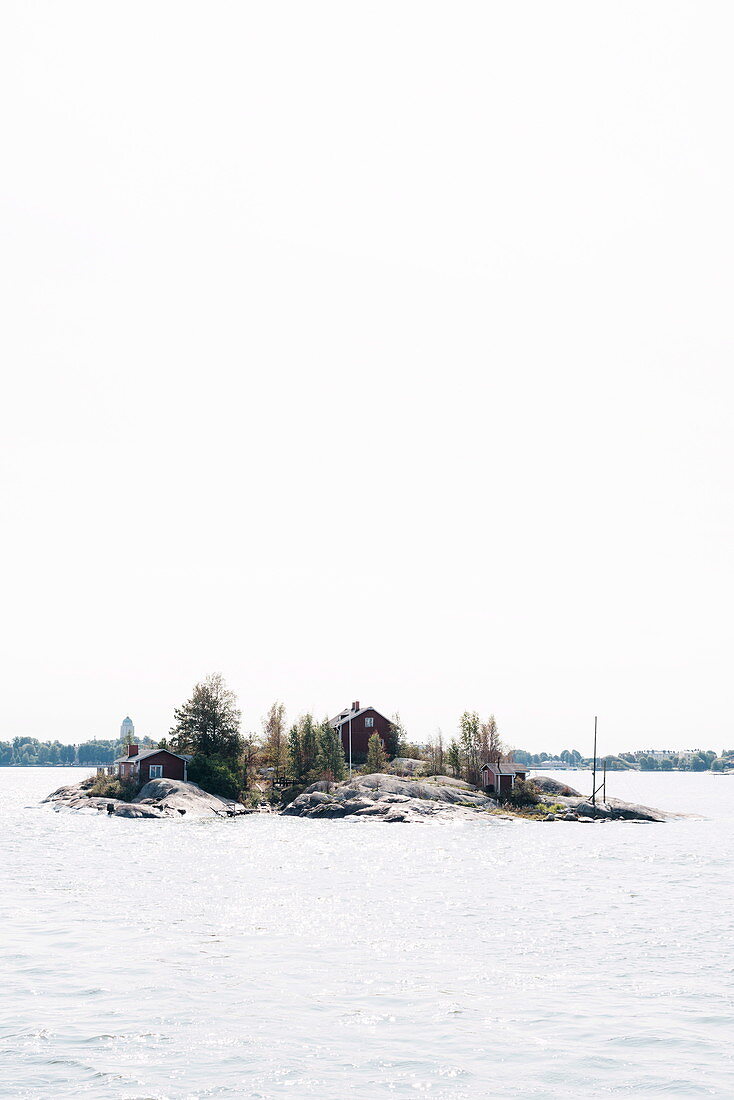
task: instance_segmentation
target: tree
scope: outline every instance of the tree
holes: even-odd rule
[[[407,733],[398,712],[396,712],[391,719],[391,724],[388,733],[386,746],[389,758],[392,759],[405,755],[405,747],[407,744]]]
[[[424,756],[427,773],[433,775],[440,775],[444,774],[444,760],[445,756],[443,742],[443,737],[440,728],[436,734],[428,743]]]
[[[481,764],[480,757],[481,739],[479,715],[475,712],[464,712],[460,720],[460,741],[465,770],[465,777],[468,782],[478,786],[480,779],[479,769]]]
[[[170,740],[173,751],[204,757],[217,757],[231,765],[238,764],[241,748],[241,740],[239,731],[241,715],[235,694],[227,687],[221,675],[215,673],[196,685],[190,699],[174,712],[174,724],[170,731]]]
[[[110,763],[115,759],[116,753],[116,742],[108,740],[101,741],[96,739],[80,744],[78,750],[78,759],[80,764],[103,764]]]
[[[299,719],[298,724],[303,762],[304,776],[308,775],[316,767],[318,751],[316,722],[311,714],[307,713]]]
[[[450,743],[447,755],[447,762],[452,771],[454,777],[459,778],[461,771],[461,755],[459,745],[455,738]]]
[[[504,750],[500,737],[495,717],[492,714],[489,719],[481,725],[481,756],[480,763],[486,762],[495,763],[499,763],[502,758]]]
[[[340,733],[332,726],[329,720],[325,719],[318,727],[317,736],[318,751],[317,758],[317,770],[329,781],[338,781],[344,778],[346,767],[344,752]]]
[[[651,756],[643,754],[639,759],[640,771],[650,771],[659,770],[659,766],[656,760]]]
[[[242,737],[241,768],[243,790],[250,789],[252,776],[254,769],[258,759],[259,747],[257,739],[255,735],[251,733],[247,733]]]
[[[299,783],[302,779],[305,773],[302,748],[301,736],[298,724],[294,724],[289,732],[287,749],[288,755],[289,772],[294,782]]]
[[[370,737],[368,743],[368,752],[366,765],[368,773],[383,772],[388,762],[388,758],[383,746],[382,739],[378,733],[373,733]]]
[[[264,746],[264,753],[267,764],[272,767],[278,772],[285,766],[287,754],[287,746],[285,736],[286,714],[284,705],[276,701],[271,707],[263,722]]]
[[[668,756],[661,761],[660,766],[660,770],[665,771],[673,771],[673,762]]]

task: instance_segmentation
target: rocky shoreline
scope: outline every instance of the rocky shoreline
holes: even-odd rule
[[[323,782],[312,784],[282,811],[284,815],[316,818],[375,818],[390,822],[409,822],[462,817],[497,823],[532,817],[533,807],[527,807],[525,812],[508,808],[465,782],[446,776],[423,777],[415,779],[380,773],[376,773],[329,785]],[[558,809],[534,817],[534,820],[555,821],[598,822],[620,820],[639,822],[664,822],[688,816],[612,799],[592,805],[588,798],[554,779],[539,777],[531,781],[538,792],[537,806],[549,804]]]
[[[179,818],[185,816],[195,818],[234,817],[252,812],[239,803],[210,794],[193,783],[167,779],[154,779],[147,782],[130,802],[112,798],[90,796],[82,783],[59,788],[44,799],[42,803],[52,803],[55,810],[66,810],[128,818]]]
[[[612,821],[645,822],[665,822],[690,816],[625,802],[614,798],[592,805],[587,797],[552,778],[538,777],[531,781],[537,792],[535,804],[519,810],[503,805],[465,782],[445,775],[414,778],[374,772],[337,783],[317,782],[308,787],[280,811],[285,816],[332,819],[351,817],[358,819],[366,818],[394,823],[408,823],[465,819],[500,825],[519,820],[597,823]],[[148,782],[130,802],[90,795],[82,783],[63,787],[43,799],[55,809],[120,817],[153,819],[234,817],[256,812],[236,802],[207,793],[195,784],[166,779],[155,779]]]

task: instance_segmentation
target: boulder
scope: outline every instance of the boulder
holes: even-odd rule
[[[538,790],[544,793],[554,794],[568,796],[580,796],[580,793],[566,784],[550,777],[544,776],[530,776],[528,781]]]
[[[334,816],[349,816],[378,819],[393,822],[421,821],[429,817],[444,817],[462,815],[474,816],[496,806],[495,802],[467,783],[446,776],[424,777],[417,779],[381,773],[353,775],[351,779],[332,787],[330,794],[317,792],[314,784],[283,809],[284,815],[313,817]],[[496,818],[485,815],[485,819],[495,822]]]
[[[642,805],[628,803],[616,798],[608,798],[604,803],[598,802],[594,807],[589,800],[579,800],[575,808],[577,813],[592,818],[614,820],[625,820],[643,822],[664,822],[682,818],[689,815],[660,810]]]
[[[155,818],[159,819],[168,816],[163,809],[159,809],[149,805],[136,805],[133,803],[119,803],[114,812],[114,816],[130,818]]]

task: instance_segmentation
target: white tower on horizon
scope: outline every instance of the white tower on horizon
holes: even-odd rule
[[[134,737],[134,725],[130,717],[126,716],[121,723],[120,732],[120,738],[123,742],[128,737],[132,740]]]

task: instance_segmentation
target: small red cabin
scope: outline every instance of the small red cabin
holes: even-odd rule
[[[527,768],[519,765],[504,762],[483,764],[480,769],[482,786],[486,793],[499,798],[507,797],[512,793],[516,780],[525,780],[527,775]]]
[[[344,710],[332,720],[331,724],[340,734],[346,758],[349,760],[351,743],[351,758],[367,756],[369,738],[376,733],[381,737],[383,748],[387,749],[389,735],[392,728],[392,722],[372,707],[361,708],[358,700],[349,708]]]
[[[154,748],[140,753],[138,745],[132,744],[127,746],[127,755],[117,758],[114,763],[118,778],[134,778],[143,783],[156,778],[165,778],[187,782],[187,766],[192,757],[174,753],[167,749]]]

